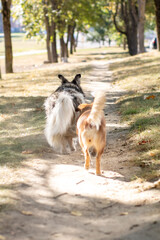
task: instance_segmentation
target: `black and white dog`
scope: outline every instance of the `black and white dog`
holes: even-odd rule
[[[61,84],[46,100],[44,104],[46,113],[46,118],[45,135],[49,145],[53,147],[54,151],[62,154],[67,153],[74,150],[73,142],[73,138],[76,137],[76,122],[79,115],[78,108],[79,104],[84,103],[84,94],[82,89],[80,86],[80,81],[81,75],[77,74],[74,79],[70,83],[62,74],[57,76],[62,80]]]

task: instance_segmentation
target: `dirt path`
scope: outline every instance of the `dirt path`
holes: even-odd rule
[[[116,101],[124,92],[118,89],[112,85],[112,79],[106,62],[101,61],[98,63],[94,63],[94,69],[84,85],[88,99],[92,99],[92,92],[98,89],[105,89],[107,94],[107,104],[105,109],[107,128],[107,144],[105,152],[102,159],[102,170],[103,172],[101,178],[95,175],[94,159],[92,168],[88,172],[83,169],[84,158],[79,147],[77,147],[77,151],[69,155],[55,155],[50,148],[49,149],[43,136],[42,141],[47,149],[41,153],[39,158],[32,159],[22,167],[21,174],[22,184],[15,187],[16,194],[14,199],[18,202],[16,208],[3,213],[5,217],[0,219],[0,239],[13,240],[49,240],[53,239],[62,240],[78,240],[83,239],[106,240],[110,239],[123,240],[156,240],[160,239],[160,194],[159,190],[140,191],[143,184],[137,181],[133,181],[133,177],[141,170],[131,165],[130,160],[134,153],[130,150],[130,146],[126,138],[128,127],[120,123]]]

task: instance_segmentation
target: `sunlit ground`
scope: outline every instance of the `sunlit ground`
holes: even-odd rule
[[[20,57],[14,58],[14,65],[15,71],[22,71],[22,73],[17,73],[5,75],[3,72],[0,88],[1,99],[0,106],[1,113],[0,118],[0,157],[1,161],[0,174],[0,187],[3,191],[1,200],[3,203],[4,208],[13,203],[14,193],[12,193],[12,186],[24,181],[21,177],[20,171],[24,164],[28,164],[32,159],[43,158],[50,150],[43,135],[45,120],[43,105],[45,99],[59,84],[58,74],[61,73],[71,81],[77,72],[82,74],[82,86],[87,92],[88,86],[87,79],[92,84],[93,92],[99,85],[95,80],[99,75],[91,77],[91,73],[98,60],[124,59],[111,65],[110,71],[114,71],[115,83],[119,84],[122,88],[133,91],[133,98],[130,103],[130,95],[121,99],[121,112],[124,120],[132,124],[133,122],[133,131],[132,137],[134,141],[138,151],[141,146],[139,157],[140,162],[148,156],[149,160],[153,159],[149,173],[151,178],[159,176],[158,170],[154,168],[159,165],[159,146],[160,138],[158,129],[159,125],[159,95],[158,91],[159,81],[158,82],[159,57],[158,53],[149,53],[131,58],[119,48],[99,48],[97,49],[87,49],[78,51],[73,57],[69,58],[69,63],[63,64],[64,63],[44,65],[43,63],[46,59],[46,54]],[[117,172],[108,172],[103,175],[110,178],[98,178],[91,174],[88,175],[88,182],[86,186],[84,182],[77,184],[77,182],[83,180],[81,171],[83,167],[82,165],[74,167],[79,177],[74,183],[69,182],[68,174],[74,174],[69,172],[73,166],[62,162],[62,164],[57,164],[51,170],[51,174],[54,178],[48,176],[48,185],[52,187],[54,185],[59,193],[63,192],[67,185],[67,191],[71,193],[76,188],[83,189],[83,193],[87,195],[89,190],[98,194],[101,189],[100,185],[106,184],[110,180],[114,190],[116,186],[118,180],[114,181],[109,177],[117,177]],[[129,107],[138,106],[134,98],[136,89],[138,90],[138,104],[140,112],[131,114],[128,112],[125,117],[124,111]],[[157,97],[148,101],[142,101],[144,94],[149,93],[151,89]],[[114,196],[113,190],[107,189],[108,199],[115,200],[117,197],[121,202],[121,191],[118,195]],[[142,116],[142,120],[148,115],[151,122],[141,122],[135,125],[136,121]],[[151,140],[152,144],[148,146],[148,142],[142,146],[136,144],[143,139]],[[61,179],[60,175],[62,168],[67,171]],[[90,183],[95,181],[100,183],[97,187]],[[126,182],[124,182],[121,186],[125,193]],[[7,197],[9,194],[13,194],[13,198]],[[146,110],[141,112],[144,104]],[[4,68],[4,62],[1,67]],[[154,122],[151,117],[154,116]],[[124,177],[119,175],[120,179]],[[143,83],[140,86],[139,82]]]
[[[153,52],[138,55],[133,57],[129,57],[111,65],[110,69],[113,71],[114,80],[117,85],[126,90],[130,92],[119,100],[120,106],[121,106],[120,111],[121,112],[123,121],[130,124],[131,128],[130,136],[132,141],[133,148],[136,148],[139,153],[138,157],[136,158],[137,164],[144,168],[144,178],[152,179],[160,176],[159,168],[160,160],[160,136],[159,132],[160,116],[160,79],[159,75],[160,63],[160,53],[156,51],[151,51]]]

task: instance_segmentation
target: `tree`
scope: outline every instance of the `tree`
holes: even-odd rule
[[[137,53],[137,46],[138,42],[137,38],[138,22],[138,12],[137,5],[134,0],[117,0],[116,3],[116,7],[114,15],[113,14],[114,19],[114,23],[117,30],[118,31],[122,34],[125,34],[127,39],[128,46],[130,55],[136,55]],[[117,20],[118,17],[118,22]],[[118,23],[119,21],[119,25]]]
[[[138,0],[138,52],[141,53],[145,52],[144,41],[144,32],[145,16],[145,12],[146,0]]]
[[[100,46],[101,45],[101,41],[102,42],[104,46],[104,43],[106,39],[108,39],[110,44],[110,39],[112,34],[111,33],[113,28],[113,24],[111,20],[111,14],[112,14],[110,10],[109,10],[107,6],[103,5],[100,7],[102,7],[99,13],[100,18],[98,19],[97,17],[96,23],[93,23],[94,28],[93,26],[89,31],[89,35],[87,39],[88,40],[94,42],[98,42]]]
[[[10,15],[11,0],[1,0],[2,4],[2,8],[3,24],[4,33],[5,51],[5,67],[6,73],[12,73],[13,71],[13,58],[12,49],[11,32]]]
[[[158,49],[160,52],[160,1],[158,0],[154,0],[156,9],[156,19],[157,31]]]
[[[51,61],[52,63],[52,56],[50,42],[51,33],[51,29],[49,19],[48,9],[49,1],[47,0],[48,1],[43,0],[43,6],[44,18],[46,33],[46,41],[47,55],[49,64]]]

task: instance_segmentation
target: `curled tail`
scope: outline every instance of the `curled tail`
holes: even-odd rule
[[[53,140],[55,135],[62,135],[66,133],[68,129],[71,124],[75,111],[73,103],[72,98],[71,96],[63,92],[61,92],[57,100],[54,107],[51,112],[47,117],[46,125],[45,130],[45,135],[49,144],[52,146],[54,145]]]
[[[98,131],[101,124],[103,113],[104,115],[103,111],[105,104],[106,99],[105,92],[98,92],[95,97],[91,111],[89,116],[87,120],[89,123],[96,126],[96,127]]]

